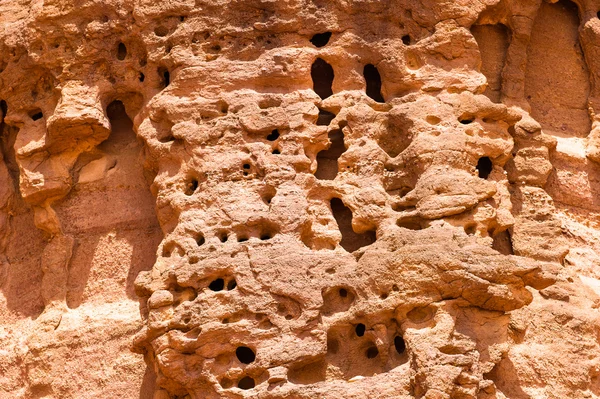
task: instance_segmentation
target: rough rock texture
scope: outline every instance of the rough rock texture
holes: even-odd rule
[[[13,0],[0,3],[0,398],[143,398],[403,398],[452,399],[600,398],[600,119],[595,112],[600,106],[600,0],[168,0]]]

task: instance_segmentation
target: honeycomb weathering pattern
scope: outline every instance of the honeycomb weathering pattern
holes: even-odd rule
[[[402,398],[453,399],[600,398],[600,255],[600,132],[597,122],[600,36],[599,1],[477,0],[269,0],[105,0],[23,0],[0,3],[0,110],[0,398]]]

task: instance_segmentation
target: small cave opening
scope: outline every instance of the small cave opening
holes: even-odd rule
[[[345,206],[341,199],[337,198],[332,198],[330,204],[333,215],[337,223],[342,236],[340,244],[347,252],[353,252],[365,246],[373,244],[376,239],[376,235],[375,231],[367,231],[361,234],[354,232],[352,225],[352,213],[350,209]]]
[[[195,239],[198,246],[200,246],[204,245],[206,240],[205,239],[204,235],[202,233],[198,233]]]
[[[278,129],[275,129],[265,138],[269,141],[275,141],[280,137],[280,133],[279,133]]]
[[[30,111],[30,116],[33,121],[36,121],[43,118],[43,113],[41,110],[37,109],[31,112]]]
[[[381,103],[385,102],[385,101],[381,93],[381,89],[382,83],[380,74],[377,68],[372,64],[366,64],[363,70],[363,74],[366,82],[366,94],[372,99],[377,102]]]
[[[154,30],[155,35],[159,37],[163,37],[168,35],[169,31],[166,27],[161,25],[162,26],[157,26]]]
[[[244,364],[249,364],[255,361],[256,356],[254,351],[250,348],[246,346],[241,346],[236,349],[236,356],[239,361]]]
[[[228,234],[225,232],[220,232],[219,234],[218,232],[218,237],[221,243],[224,243],[228,241]]]
[[[472,123],[473,121],[474,123],[474,117],[470,116],[462,116],[459,118],[459,122],[464,125],[467,125]]]
[[[107,105],[106,112],[108,118],[111,125],[111,130],[133,130],[133,123],[131,119],[127,114],[126,109],[122,101],[116,100]]]
[[[161,81],[161,87],[163,88],[167,88],[165,87],[169,86],[171,80],[170,73],[166,68],[162,67],[159,67],[157,71],[160,79]]]
[[[493,168],[493,164],[490,158],[488,157],[482,157],[478,160],[476,168],[478,172],[478,176],[483,179],[487,179],[491,173]]]
[[[512,239],[509,230],[505,230],[500,232],[490,234],[492,237],[493,242],[492,243],[492,248],[500,253],[504,255],[514,255],[514,250],[512,244]]]
[[[311,70],[311,75],[313,82],[313,90],[323,99],[330,97],[333,93],[332,86],[334,78],[334,72],[332,66],[324,60],[318,57],[312,65]]]
[[[329,41],[332,35],[332,32],[326,32],[322,33],[319,33],[314,35],[310,40],[310,41],[314,46],[318,48],[323,47],[328,44]]]
[[[331,121],[337,116],[334,113],[320,109],[319,108],[319,112],[316,124],[318,125],[316,126],[326,126],[330,125]]]
[[[375,346],[371,346],[366,350],[366,354],[365,352],[367,358],[372,359],[376,358],[379,354],[379,351],[377,347]]]
[[[238,383],[238,386],[240,389],[247,390],[251,389],[255,387],[255,383],[254,379],[248,376],[244,376]]]
[[[398,354],[402,354],[404,353],[406,349],[406,345],[404,339],[400,336],[396,336],[394,339],[394,345],[395,349]]]
[[[355,332],[358,337],[363,337],[366,331],[366,327],[365,324],[361,323],[358,323],[355,328]]]
[[[123,59],[124,61],[127,55],[127,49],[125,44],[121,42],[120,42],[117,47],[117,59],[122,61]]]
[[[187,196],[191,196],[195,193],[199,186],[199,182],[196,178],[192,178],[186,185],[185,193]]]
[[[329,132],[328,137],[331,143],[328,149],[321,151],[317,154],[317,169],[315,173],[315,177],[320,180],[333,180],[337,176],[338,170],[338,159],[346,150],[344,142],[344,135],[342,131],[338,129]]]
[[[143,83],[145,79],[145,77],[144,73],[140,72],[139,75],[139,77],[138,78],[141,83]]]
[[[209,289],[216,292],[221,291],[224,289],[225,285],[224,279],[222,278],[218,278],[214,280],[209,284]]]
[[[235,279],[231,279],[227,284],[227,290],[230,290],[228,291],[235,289],[237,287],[237,283]]]
[[[407,34],[407,35],[402,36],[402,41],[404,45],[408,46],[412,44],[412,40],[411,36]]]

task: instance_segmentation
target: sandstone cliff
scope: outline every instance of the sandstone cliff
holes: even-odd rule
[[[600,398],[600,56],[600,0],[4,0],[0,10],[0,398],[30,399],[371,398],[483,399]]]

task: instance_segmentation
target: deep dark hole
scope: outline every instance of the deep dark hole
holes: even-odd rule
[[[315,173],[315,178],[322,180],[333,180],[337,176],[338,170],[338,159],[346,150],[344,142],[344,135],[342,131],[336,129],[329,132],[328,137],[331,143],[329,149],[321,151],[317,154],[317,169]]]
[[[315,46],[318,47],[322,47],[326,45],[329,41],[331,37],[332,33],[330,32],[326,32],[322,33],[316,34],[311,38],[310,42]]]
[[[260,237],[261,240],[268,240],[272,238],[273,237],[272,234],[268,233],[263,233]]]
[[[404,35],[402,38],[402,40],[403,44],[408,46],[409,45],[412,43],[412,40],[410,35]]]
[[[320,109],[319,110],[318,118],[316,124],[319,126],[328,126],[335,117],[336,115],[330,112]]]
[[[218,278],[210,283],[209,285],[209,289],[213,291],[219,291],[223,290],[224,286],[224,279],[222,278]]]
[[[243,236],[239,237],[238,237],[237,241],[240,242],[244,242],[248,241],[248,238]]]
[[[406,348],[406,347],[404,339],[400,336],[396,336],[394,339],[394,345],[396,350],[398,354],[403,354]]]
[[[145,78],[145,77],[144,73],[142,73],[140,72],[139,76],[139,80],[140,82],[144,82]]]
[[[2,112],[2,118],[6,117],[8,108],[7,109],[7,104],[5,100],[1,100],[0,103],[0,109]]]
[[[346,289],[343,288],[339,290],[339,293],[340,297],[344,297],[343,298],[347,297],[348,293]]]
[[[487,179],[491,172],[493,168],[493,164],[490,158],[488,157],[483,157],[478,160],[477,167],[479,177],[483,179]]]
[[[187,185],[185,193],[186,195],[190,196],[194,194],[198,187],[199,183],[197,179],[192,179]]]
[[[227,290],[232,290],[236,288],[237,287],[237,283],[235,279],[230,280],[227,285]]]
[[[167,87],[170,83],[170,75],[169,71],[162,67],[158,69],[158,73],[159,75],[162,80],[162,85],[163,87]]]
[[[352,227],[352,213],[350,209],[346,207],[340,198],[332,198],[330,204],[333,215],[337,223],[343,239],[340,241],[340,245],[348,252],[354,252],[360,248],[374,243],[376,239],[375,231],[369,231],[359,234],[355,232]]]
[[[463,117],[458,121],[462,124],[466,124],[464,125],[471,124],[474,120],[474,119],[470,117]]]
[[[236,355],[239,361],[244,364],[249,364],[253,362],[254,362],[256,357],[254,351],[250,348],[245,346],[241,346],[236,349]]]
[[[228,239],[228,235],[225,233],[220,233],[219,238],[222,243],[225,243]]]
[[[155,35],[159,37],[163,37],[167,35],[168,34],[168,30],[166,27],[162,26],[159,26],[154,29],[154,31]]]
[[[238,384],[238,387],[245,390],[251,389],[255,387],[255,383],[254,379],[248,376],[246,376],[241,379]]]
[[[355,328],[355,332],[358,337],[360,337],[364,336],[366,330],[366,326],[362,323],[359,323]]]
[[[243,168],[246,169],[250,169],[250,164],[243,164]]]
[[[118,44],[117,53],[117,59],[119,60],[123,60],[126,58],[127,54],[127,49],[124,43],[122,43],[122,42]]]
[[[374,347],[369,347],[366,352],[366,354],[367,358],[372,359],[378,356],[379,352],[377,348],[378,347],[372,346]]]
[[[381,103],[385,102],[383,97],[381,93],[381,77],[376,67],[371,64],[367,64],[364,68],[363,72],[366,83],[366,94],[371,98],[376,101]]]
[[[332,87],[334,76],[334,72],[332,66],[322,59],[318,58],[313,64],[311,68],[311,75],[313,82],[313,88],[316,93],[323,99],[327,98],[333,94]]]
[[[600,10],[597,14],[597,18],[599,18],[600,20]]]
[[[266,137],[268,141],[274,141],[278,139],[280,135],[278,130],[276,129],[275,129]]]
[[[276,149],[275,148],[272,152],[272,154],[277,155],[281,154],[280,150]]]
[[[43,113],[40,111],[41,112],[37,112],[32,115],[31,114],[31,119],[35,121],[39,120],[39,119],[43,118]]]
[[[196,239],[196,241],[198,246],[202,246],[205,242],[205,239],[204,235],[200,234],[199,234]]]

